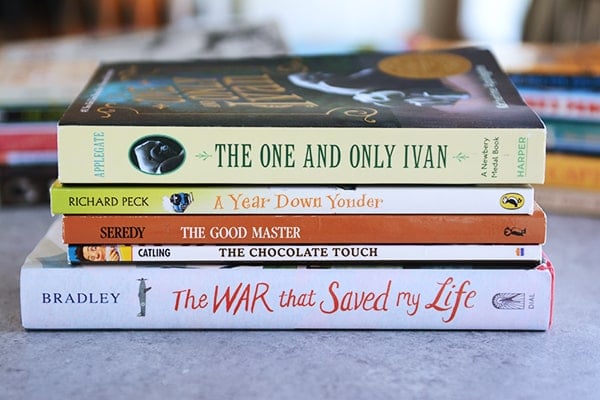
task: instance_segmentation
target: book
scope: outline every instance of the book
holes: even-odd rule
[[[62,215],[64,243],[75,244],[426,244],[541,244],[545,242],[546,228],[546,214],[537,204],[532,215],[512,214],[483,214],[469,215],[447,214],[363,214],[341,215],[335,214],[285,215],[119,215]]]
[[[547,152],[559,153],[559,152],[583,155],[600,155],[600,121],[591,121],[567,119],[549,118],[544,119],[547,130]]]
[[[600,190],[590,190],[542,185],[536,189],[536,199],[547,211],[559,214],[584,215],[594,217],[600,217]]]
[[[52,122],[24,122],[0,123],[0,165],[48,164],[57,162],[57,146],[56,121]]]
[[[169,263],[291,263],[337,263],[377,262],[381,263],[392,262],[450,262],[455,266],[468,262],[517,262],[523,264],[527,261],[539,263],[542,259],[542,245],[460,245],[446,244],[442,245],[426,244],[381,245],[377,244],[361,245],[227,245],[80,245],[69,244],[68,249],[68,262],[74,265],[96,262],[105,263],[152,263],[156,262]]]
[[[593,155],[570,153],[549,152],[547,155],[546,166],[546,180],[544,186],[560,187],[577,189],[596,190],[600,190],[600,157]]]
[[[92,265],[72,266],[68,264],[65,245],[61,241],[60,224],[54,224],[23,263],[20,276],[20,295],[22,324],[25,329],[353,329],[418,329],[547,330],[551,324],[554,292],[554,268],[547,258],[536,268],[470,268],[467,264],[460,268],[410,268],[383,266],[340,266],[311,268],[295,264],[270,268],[263,266],[202,266],[195,264],[182,267],[136,264],[129,266]]]
[[[518,89],[524,88],[529,89],[547,89],[596,91],[600,91],[600,72],[596,75],[585,72],[571,75],[563,73],[549,74],[537,74],[530,72],[525,72],[521,73],[507,71],[508,75],[513,83],[517,86]]]
[[[547,118],[563,119],[581,121],[587,121],[600,122],[600,91],[569,89],[538,89],[523,87],[517,87],[525,102],[546,122]]]
[[[543,182],[545,146],[545,128],[538,116],[528,107],[488,50],[472,47],[429,52],[383,53],[188,61],[107,63],[98,68],[88,84],[63,115],[58,126],[59,180],[66,184],[150,183],[159,184],[527,184]]]
[[[532,214],[534,206],[534,192],[530,185],[469,186],[465,185],[369,185],[347,186],[321,185],[172,185],[65,185],[56,180],[50,189],[51,209],[52,214],[358,214],[418,214],[422,213],[439,214]]]

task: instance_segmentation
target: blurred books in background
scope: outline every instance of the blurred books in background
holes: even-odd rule
[[[182,24],[125,33],[86,34],[63,36],[55,38],[8,42],[0,48],[0,151],[0,205],[47,203],[49,184],[57,177],[56,162],[56,123],[71,101],[76,97],[100,62],[165,59],[261,57],[287,53],[287,49],[276,26],[267,24],[205,29],[195,24]]]
[[[571,214],[600,216],[600,44],[592,44],[539,46],[522,46],[521,56],[516,54],[505,59],[513,60],[514,66],[507,65],[510,75],[526,102],[540,115],[547,127],[547,140],[546,175],[545,184],[536,186],[536,197],[540,204],[548,211]]]
[[[535,185],[536,199],[546,211],[567,214],[586,215],[600,217],[600,44],[596,42],[581,44],[550,44],[524,43],[486,46],[492,50],[528,105],[538,113],[547,127],[546,177],[544,185]],[[429,49],[454,46],[458,43],[418,36],[412,43],[413,48]]]

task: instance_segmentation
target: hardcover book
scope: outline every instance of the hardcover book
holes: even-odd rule
[[[383,266],[339,266],[312,268],[299,265],[267,268],[263,266],[156,266],[137,264],[129,266],[88,265],[75,267],[68,264],[65,245],[61,243],[60,225],[55,223],[25,261],[20,274],[22,324],[27,329],[424,329],[547,330],[552,320],[554,269],[547,259],[535,268],[471,268],[466,264],[459,268]]]
[[[373,53],[330,56],[253,58],[234,60],[108,63],[99,67],[88,84],[60,120],[58,130],[59,180],[64,183],[247,184],[471,184],[542,183],[544,178],[545,127],[537,115],[528,107],[489,51],[475,47],[395,54]]]
[[[544,244],[546,237],[546,214],[537,204],[532,215],[513,214],[481,214],[469,215],[447,214],[410,214],[294,215],[70,215],[62,215],[64,242],[70,244],[518,244]]]
[[[422,213],[443,214],[532,214],[534,206],[534,191],[531,185],[503,185],[491,186],[463,185],[392,185],[382,186],[372,185],[344,186],[322,185],[178,185],[64,185],[56,180],[50,190],[51,208],[52,214],[418,214]]]

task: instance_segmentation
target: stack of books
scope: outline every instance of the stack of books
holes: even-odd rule
[[[111,63],[101,65],[58,123],[58,178],[50,192],[52,213],[63,214],[21,267],[21,297],[23,326],[32,329],[485,329],[546,330],[552,319],[554,269],[541,250],[546,238],[546,214],[535,202],[532,185],[544,180],[545,127],[538,117],[525,103],[488,50],[472,47],[437,51],[259,58],[201,61]]]

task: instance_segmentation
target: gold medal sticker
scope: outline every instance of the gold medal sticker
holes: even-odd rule
[[[462,56],[450,53],[442,52],[425,52],[421,53],[416,53],[397,55],[384,58],[378,64],[378,68],[383,72],[390,75],[403,78],[420,79],[437,79],[468,72],[472,66],[471,62],[466,58]]]

